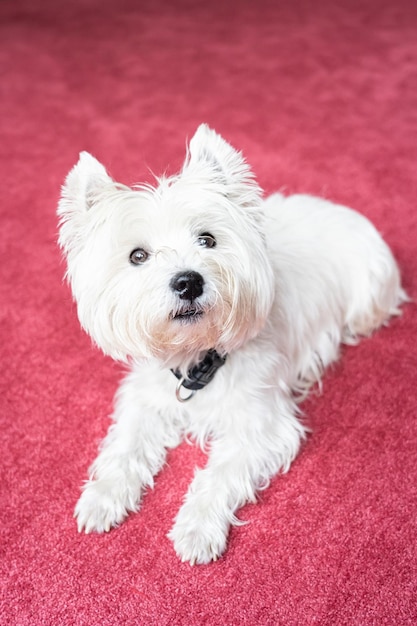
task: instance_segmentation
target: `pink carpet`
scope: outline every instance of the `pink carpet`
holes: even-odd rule
[[[186,443],[173,452],[139,513],[107,536],[78,535],[72,514],[81,484],[106,428],[121,370],[92,347],[79,326],[68,288],[61,282],[64,270],[56,244],[56,205],[62,181],[83,148],[94,153],[122,183],[151,180],[151,172],[174,172],[183,160],[185,141],[205,121],[246,154],[265,190],[308,191],[355,207],[372,219],[396,253],[409,295],[417,298],[417,4],[412,0],[231,1],[221,0],[86,0],[56,1],[2,0],[0,7],[0,159],[3,188],[1,206],[1,527],[1,624],[17,626],[59,625],[94,626],[200,626],[397,625],[417,624],[417,320],[415,303],[405,306],[403,316],[358,347],[345,349],[342,361],[327,374],[322,395],[314,394],[303,404],[313,431],[288,475],[277,477],[254,505],[245,506],[239,517],[249,523],[233,529],[226,554],[218,563],[194,568],[179,562],[166,535],[197,464],[204,463],[204,454]]]

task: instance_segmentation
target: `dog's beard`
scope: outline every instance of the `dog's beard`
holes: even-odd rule
[[[215,347],[221,350],[221,339],[223,331],[223,322],[216,308],[206,309],[194,304],[181,305],[169,314],[167,319],[155,322],[149,332],[147,343],[147,347],[152,356],[156,357],[167,366],[183,368],[198,360],[200,354]]]
[[[186,371],[192,364],[198,361],[203,353],[213,348],[222,354],[231,353],[257,334],[264,324],[266,319],[252,316],[246,319],[243,313],[244,307],[239,305],[233,306],[225,301],[222,304],[206,309],[190,304],[180,308],[166,320],[157,322],[153,325],[147,340],[147,347],[152,355],[169,367]]]

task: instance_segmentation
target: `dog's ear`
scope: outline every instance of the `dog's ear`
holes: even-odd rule
[[[61,199],[65,201],[64,204],[70,205],[72,211],[79,209],[83,211],[90,208],[94,203],[97,196],[104,187],[114,184],[103,165],[88,152],[81,152],[79,156],[79,161],[73,168],[68,175],[62,189]]]
[[[103,191],[117,185],[107,173],[103,165],[87,152],[82,152],[77,163],[69,173],[62,188],[57,212],[60,219],[59,243],[66,252],[75,248],[82,243],[83,237],[90,215],[89,210]]]
[[[210,181],[222,184],[231,187],[227,191],[239,193],[239,189],[248,191],[248,186],[259,191],[250,168],[244,159],[241,153],[236,150],[219,135],[205,124],[201,124],[190,142],[186,160],[184,166],[183,172],[197,173],[201,176],[206,175]]]

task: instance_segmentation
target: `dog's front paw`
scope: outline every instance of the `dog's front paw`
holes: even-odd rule
[[[191,565],[198,564],[206,564],[212,561],[216,561],[223,553],[226,547],[227,538],[229,527],[229,523],[209,514],[203,516],[202,511],[195,511],[187,504],[182,507],[177,517],[174,525],[169,534],[169,538],[173,541],[174,547],[177,554],[183,562],[190,562]]]
[[[127,502],[120,485],[110,480],[89,481],[84,488],[83,492],[76,505],[74,515],[77,519],[78,532],[84,530],[87,534],[93,531],[101,533],[109,531],[113,527],[118,525],[122,522],[129,512],[136,509],[135,503]]]

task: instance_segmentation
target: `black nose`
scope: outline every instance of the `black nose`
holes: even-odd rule
[[[197,272],[193,271],[179,272],[171,281],[170,285],[173,291],[176,292],[180,299],[192,301],[199,297],[203,292],[204,278]]]

